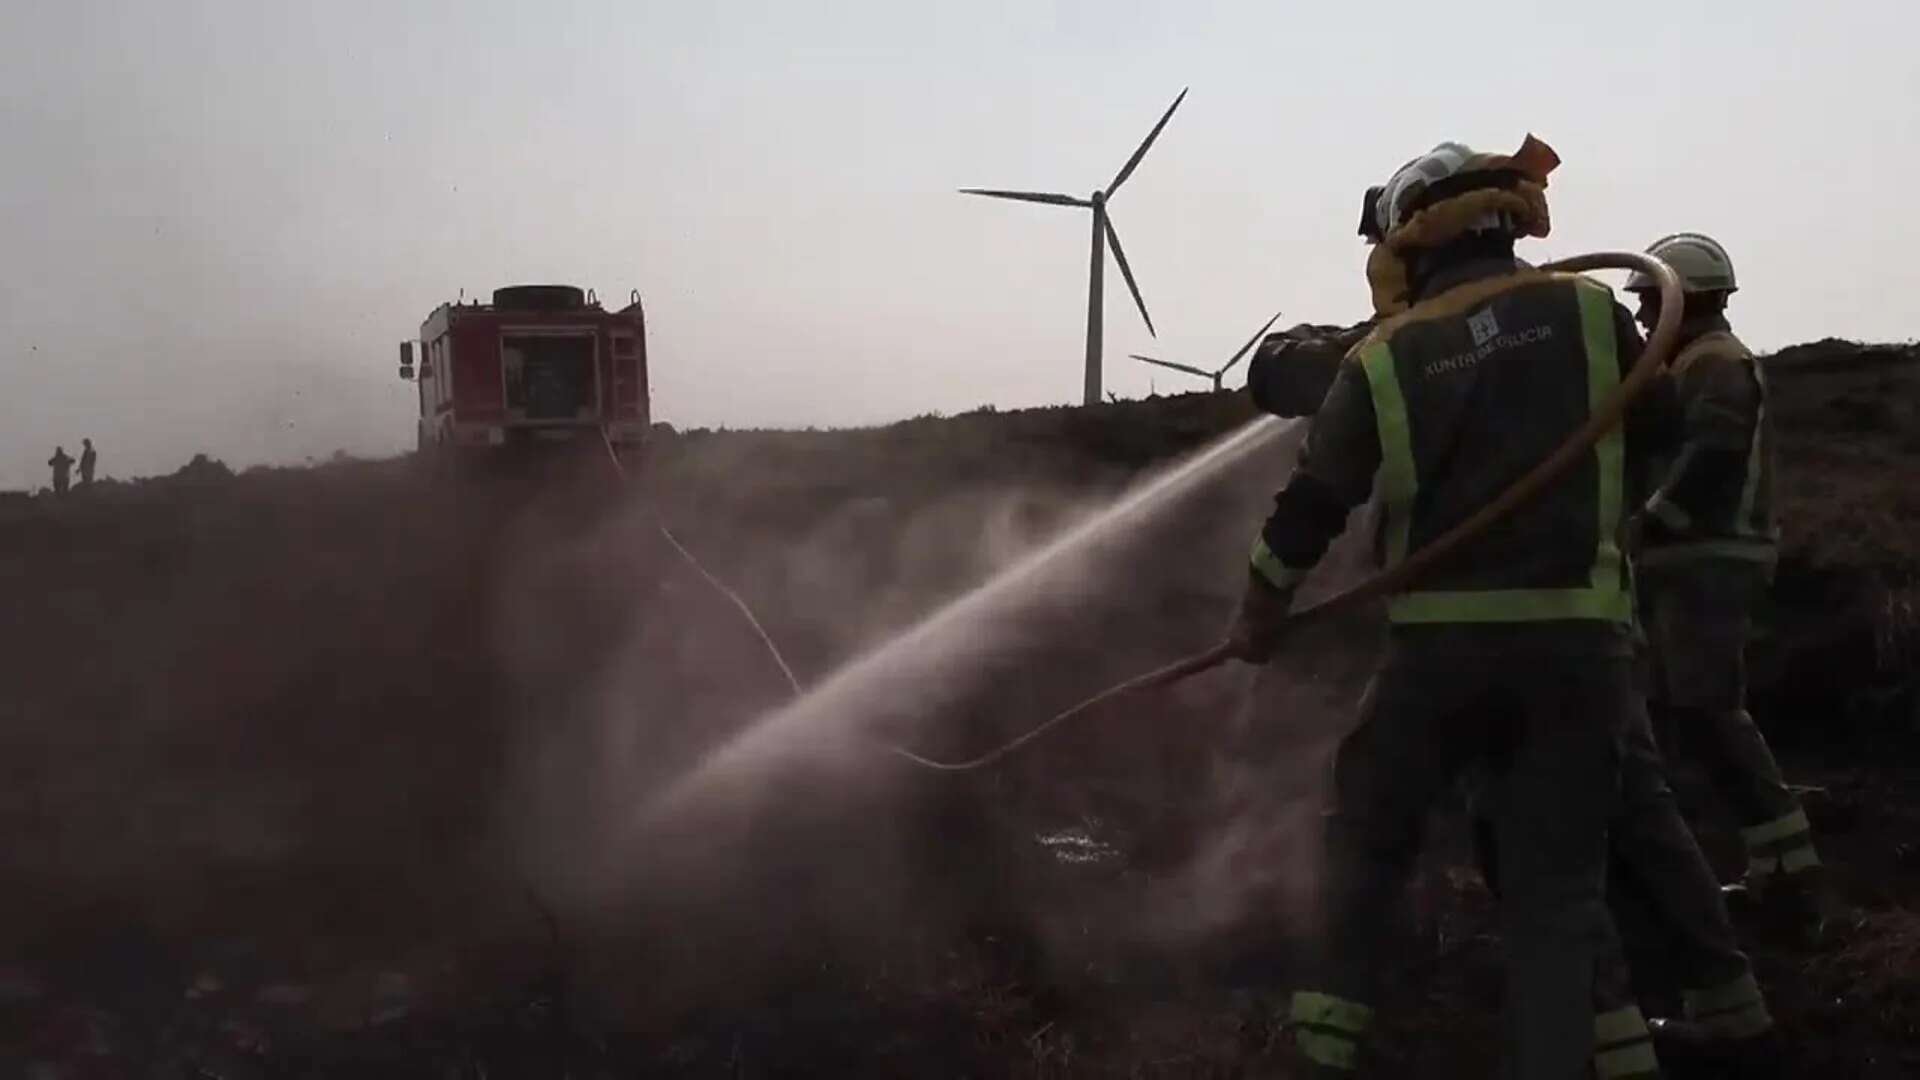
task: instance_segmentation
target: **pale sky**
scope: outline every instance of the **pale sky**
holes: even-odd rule
[[[1365,314],[1364,249],[1353,233],[1360,189],[1441,139],[1504,152],[1535,131],[1565,159],[1550,188],[1556,233],[1522,250],[1533,257],[1643,245],[1669,230],[1707,230],[1729,246],[1742,278],[1735,325],[1763,348],[1826,335],[1905,341],[1920,333],[1913,178],[1920,175],[1920,7],[1907,0],[1750,0],[1744,3],[909,3],[584,3],[472,0],[459,3],[79,2],[12,0],[0,16],[0,489],[45,484],[52,446],[92,435],[112,476],[170,471],[200,450],[241,465],[410,448],[415,389],[394,377],[396,347],[438,302],[516,282],[564,281],[647,302],[655,416],[682,426],[863,425],[923,413],[1078,401],[1084,327],[1087,212],[961,197],[961,185],[1086,193],[1105,184],[1183,85],[1192,93],[1111,209],[1161,336],[1149,339],[1111,262],[1107,274],[1107,387],[1126,397],[1203,385],[1124,358],[1138,350],[1213,368],[1277,307],[1292,321],[1349,321]]]

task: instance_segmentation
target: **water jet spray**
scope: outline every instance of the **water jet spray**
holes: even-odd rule
[[[943,675],[957,662],[982,661],[1009,653],[1005,638],[954,637],[956,628],[993,621],[1016,607],[1026,607],[1034,589],[1056,573],[1065,560],[1109,536],[1116,526],[1159,512],[1192,490],[1195,481],[1244,461],[1298,427],[1299,421],[1260,416],[1222,437],[1088,519],[1052,539],[987,582],[932,613],[901,634],[845,664],[793,701],[718,746],[667,790],[652,798],[641,817],[657,823],[707,783],[738,774],[753,761],[783,754],[830,758],[843,749],[857,751],[856,760],[866,761],[874,751],[891,752],[911,761],[918,756],[870,735],[827,737],[821,725],[845,729],[856,724],[871,733],[877,725],[909,712],[919,713],[938,705],[942,687],[957,685]]]
[[[1405,590],[1435,565],[1544,490],[1623,420],[1627,408],[1666,363],[1677,344],[1683,300],[1679,279],[1662,260],[1642,253],[1605,252],[1567,258],[1545,265],[1541,270],[1574,273],[1599,269],[1637,270],[1655,280],[1663,300],[1658,321],[1635,365],[1610,398],[1544,460],[1473,515],[1400,562],[1356,586],[1288,618],[1289,629],[1348,610],[1375,599]],[[1235,657],[1231,645],[1225,643],[1103,690],[987,753],[959,762],[940,762],[898,747],[890,748],[900,757],[927,769],[951,772],[970,771],[992,765],[1062,724],[1124,696],[1168,686],[1221,665]]]

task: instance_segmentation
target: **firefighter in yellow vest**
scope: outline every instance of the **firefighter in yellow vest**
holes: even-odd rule
[[[1625,518],[1639,494],[1659,431],[1657,400],[1637,408],[1556,484],[1390,603],[1388,651],[1363,701],[1361,721],[1337,751],[1323,881],[1324,947],[1312,985],[1294,993],[1289,1016],[1296,1050],[1313,1076],[1352,1076],[1374,1011],[1383,939],[1434,801],[1468,768],[1485,768],[1501,854],[1501,904],[1507,944],[1510,1074],[1528,1080],[1622,1079],[1658,1076],[1657,1054],[1632,993],[1604,898],[1608,822],[1617,807],[1621,744],[1634,704],[1631,588],[1621,542]],[[1533,271],[1514,258],[1515,239],[1548,233],[1544,180],[1558,158],[1532,138],[1518,154],[1494,157],[1448,142],[1400,168],[1377,199],[1381,240],[1368,270],[1384,320],[1348,355],[1316,417],[1304,454],[1252,548],[1250,581],[1231,635],[1239,656],[1260,663],[1276,651],[1294,590],[1377,484],[1385,511],[1378,540],[1384,562],[1392,565],[1483,506],[1542,460],[1615,392],[1642,347],[1630,317],[1603,285],[1582,277]]]
[[[1774,449],[1764,374],[1750,351],[1732,332],[1724,310],[1738,280],[1723,246],[1703,234],[1682,233],[1663,238],[1649,249],[1680,275],[1687,296],[1680,349],[1670,366],[1683,412],[1684,438],[1642,514],[1638,585],[1654,674],[1649,694],[1668,756],[1695,760],[1738,818],[1749,861],[1743,882],[1729,888],[1729,904],[1761,908],[1817,942],[1842,912],[1824,876],[1807,815],[1785,782],[1764,737],[1746,710],[1744,654],[1755,604],[1770,584],[1778,550],[1773,498]],[[1652,282],[1636,274],[1625,286],[1640,297],[1639,320],[1650,327],[1660,312],[1660,296]]]
[[[1777,1036],[1766,1001],[1732,925],[1714,872],[1678,807],[1643,701],[1638,701],[1622,742],[1621,799],[1609,827],[1609,905],[1631,955],[1649,960],[1678,985],[1681,1017],[1648,1019],[1662,1054],[1710,1064],[1742,1066],[1777,1054]],[[1491,824],[1480,815],[1483,794],[1470,789],[1469,800],[1475,807],[1475,847],[1489,885],[1497,891],[1496,845]],[[1677,402],[1673,401],[1666,424],[1678,444]],[[1264,411],[1280,412],[1265,403],[1251,375],[1249,385]],[[1376,245],[1383,238],[1364,221],[1361,233]],[[1383,190],[1375,187],[1367,193],[1369,207]]]

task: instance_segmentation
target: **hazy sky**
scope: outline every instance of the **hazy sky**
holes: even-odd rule
[[[1737,326],[1761,347],[1826,335],[1905,340],[1920,332],[1913,177],[1920,174],[1920,10],[1910,0],[1712,3],[911,3],[582,3],[476,0],[459,3],[11,2],[0,19],[0,488],[44,483],[52,445],[94,436],[107,474],[167,472],[201,449],[237,465],[411,446],[414,388],[394,377],[396,347],[438,302],[518,281],[565,281],[647,300],[656,417],[681,425],[854,425],[921,413],[1078,400],[1089,226],[1085,211],[977,200],[953,192],[970,184],[1086,193],[1106,183],[1182,85],[1192,94],[1111,209],[1161,334],[1152,343],[1109,265],[1107,386],[1125,397],[1200,385],[1124,358],[1140,350],[1214,367],[1277,307],[1288,322],[1354,320],[1367,306],[1354,223],[1359,190],[1442,138],[1507,151],[1534,130],[1565,158],[1550,190],[1557,232],[1528,250],[1538,257],[1646,243],[1667,230],[1705,229],[1729,245],[1742,277]]]

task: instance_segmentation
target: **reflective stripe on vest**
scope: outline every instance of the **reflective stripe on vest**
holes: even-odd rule
[[[1337,1034],[1318,1031],[1313,1029],[1302,1028],[1295,1032],[1295,1043],[1302,1057],[1315,1064],[1330,1069],[1349,1071],[1356,1071],[1358,1060],[1358,1045],[1354,1040]]]
[[[1778,539],[1778,527],[1754,519],[1766,462],[1769,387],[1762,367],[1738,337],[1726,330],[1714,330],[1700,336],[1681,350],[1669,367],[1677,375],[1705,356],[1714,355],[1745,367],[1755,382],[1759,395],[1753,430],[1750,435],[1741,495],[1731,527],[1732,537],[1698,543],[1683,542],[1665,545],[1648,552],[1659,562],[1677,562],[1695,558],[1731,558],[1771,562]],[[1684,466],[1689,447],[1675,467],[1675,473]],[[1692,521],[1678,528],[1683,532],[1692,531]]]
[[[1733,980],[1716,986],[1687,990],[1682,994],[1687,1018],[1697,1021],[1718,1036],[1733,1039],[1750,1038],[1764,1033],[1773,1026],[1762,992],[1753,975],[1749,972]]]
[[[1290,1020],[1294,1023],[1334,1029],[1357,1037],[1367,1030],[1373,1020],[1373,1009],[1366,1005],[1326,993],[1311,991],[1298,991],[1293,994],[1290,1004]]]
[[[1295,1044],[1304,1058],[1322,1066],[1343,1071],[1355,1070],[1358,1059],[1359,1041],[1371,1024],[1374,1011],[1368,1006],[1329,994],[1311,991],[1297,991],[1292,995],[1289,1022],[1295,1029]]]
[[[1630,1006],[1597,1015],[1594,1024],[1595,1053],[1594,1057],[1595,1073],[1603,1080],[1626,1080],[1659,1076],[1658,1059],[1643,1015],[1638,1007]]]
[[[1777,872],[1792,874],[1821,865],[1811,834],[1811,825],[1803,809],[1797,809],[1779,818],[1740,831],[1749,855],[1749,875],[1758,878]]]
[[[1596,556],[1586,588],[1459,590],[1413,590],[1395,597],[1389,603],[1390,619],[1397,623],[1471,622],[1523,622],[1574,619],[1632,623],[1632,596],[1625,586],[1618,536],[1623,506],[1625,477],[1625,439],[1617,425],[1594,446],[1598,467]],[[1390,343],[1383,336],[1364,345],[1359,358],[1371,392],[1382,456],[1378,483],[1387,514],[1386,566],[1397,566],[1408,554],[1412,510],[1418,490],[1418,477],[1406,404]],[[1588,411],[1592,416],[1619,386],[1620,375],[1611,296],[1601,285],[1574,279],[1588,369]]]
[[[1759,849],[1771,843],[1797,838],[1811,832],[1811,823],[1803,808],[1797,808],[1792,811],[1774,819],[1741,829],[1740,834],[1744,844],[1750,850]]]
[[[1306,577],[1309,568],[1295,568],[1286,566],[1269,548],[1263,536],[1258,536],[1250,553],[1250,567],[1277,590],[1290,591]]]

